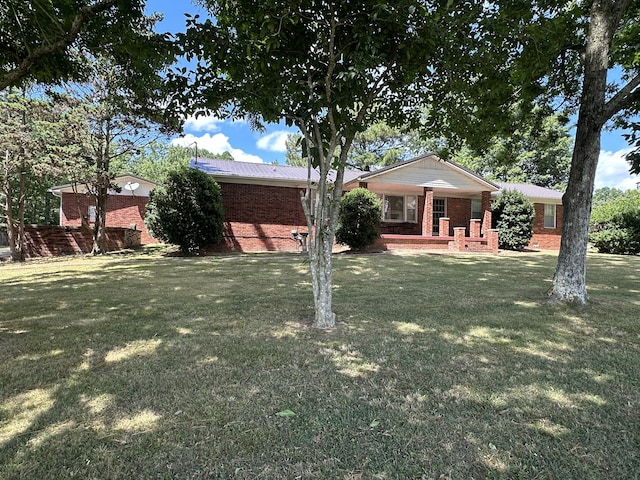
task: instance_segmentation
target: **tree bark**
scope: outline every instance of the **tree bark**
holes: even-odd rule
[[[332,257],[333,235],[328,231],[317,233],[317,241],[314,240],[316,245],[309,250],[312,281],[315,311],[314,326],[321,329],[333,328],[335,325],[336,316],[332,309]]]
[[[549,294],[552,301],[571,302],[585,304],[587,300],[586,279],[586,261],[590,216],[596,169],[600,152],[601,130],[606,121],[605,108],[606,78],[609,65],[609,55],[614,34],[628,1],[597,0],[592,3],[590,14],[590,23],[584,61],[584,76],[570,176],[566,193],[563,198],[563,223],[561,244],[552,286]]]
[[[112,140],[110,119],[105,121],[104,132],[104,143],[101,147],[96,160],[96,194],[95,198],[96,206],[96,215],[93,233],[93,243],[92,254],[97,255],[106,253],[106,247],[105,243],[106,237],[106,221],[108,194],[110,183],[109,168],[110,170],[110,145]]]
[[[13,191],[9,172],[7,170],[4,176],[3,189],[5,197],[5,203],[4,207],[6,220],[8,241],[12,261],[17,262],[22,262],[25,260],[24,247],[24,210],[25,188],[25,175],[23,166],[20,173],[18,199],[17,197],[18,207],[17,218],[14,217],[14,204]]]

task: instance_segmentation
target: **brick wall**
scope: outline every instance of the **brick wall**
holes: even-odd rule
[[[447,215],[450,219],[450,231],[447,235],[453,235],[453,229],[457,227],[466,227],[466,235],[470,234],[468,230],[471,217],[471,199],[455,198],[448,198],[447,200],[446,211]]]
[[[556,228],[544,228],[544,204],[539,203],[535,203],[534,206],[535,213],[533,229],[533,236],[528,247],[531,249],[540,249],[559,250],[562,232],[563,216],[563,209],[562,205],[556,205]]]
[[[293,238],[290,231],[307,232],[306,220],[301,204],[300,195],[304,190],[296,188],[227,183],[219,182],[222,194],[225,222],[223,240],[221,244],[212,246],[207,250],[212,251],[295,251],[299,248]]]
[[[43,257],[89,253],[92,249],[93,243],[92,230],[86,227],[40,226],[25,227],[25,254],[26,258]],[[110,227],[106,229],[105,243],[107,251],[112,251],[139,246],[141,242],[141,231],[126,228]]]
[[[115,227],[130,228],[133,224],[141,233],[141,240],[142,244],[158,243],[158,241],[150,235],[144,223],[144,219],[145,211],[149,198],[145,196],[123,195],[109,195],[107,203],[107,210],[106,223],[107,227]],[[94,202],[89,196],[80,194],[76,195],[71,193],[63,193],[62,200],[61,225],[66,226],[79,226],[82,224],[80,214],[88,223],[89,215],[89,206],[93,206]]]

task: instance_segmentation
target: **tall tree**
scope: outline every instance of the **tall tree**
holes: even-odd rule
[[[153,106],[140,99],[130,86],[128,72],[113,62],[111,57],[99,57],[92,60],[92,82],[69,85],[67,93],[79,102],[84,110],[89,134],[83,141],[85,154],[84,159],[86,168],[72,181],[77,184],[83,184],[95,202],[96,214],[93,230],[93,254],[105,254],[105,234],[108,194],[109,190],[119,188],[112,182],[116,174],[117,160],[130,157],[163,133],[153,118],[159,118],[159,113],[153,116]],[[157,74],[150,73],[146,83],[151,85],[160,80]]]
[[[504,97],[511,93],[505,83],[496,84],[495,80],[505,73],[510,58],[505,49],[491,40],[496,12],[484,1],[447,2],[415,0],[346,2],[342,0],[233,0],[224,1],[204,0],[214,19],[202,22],[196,17],[189,20],[186,33],[177,37],[187,58],[199,60],[193,76],[181,75],[175,78],[176,105],[187,113],[213,111],[220,115],[250,116],[257,121],[275,122],[282,120],[298,127],[303,137],[303,153],[309,168],[318,170],[316,202],[311,204],[311,179],[302,200],[310,236],[309,255],[315,306],[315,325],[323,329],[335,325],[335,315],[332,309],[332,252],[345,166],[356,134],[381,119],[393,125],[419,122],[422,104],[438,105],[429,112],[425,127],[433,132],[443,129],[460,133],[483,128],[489,130],[505,118],[500,107]],[[484,116],[473,116],[479,105],[483,105]]]
[[[595,0],[586,4],[587,9],[570,24],[570,36],[578,36],[577,48],[580,55],[573,58],[579,67],[577,72],[582,80],[579,92],[579,112],[570,175],[567,190],[563,198],[564,216],[561,246],[550,295],[553,300],[585,303],[587,298],[586,283],[586,257],[592,199],[596,169],[600,152],[601,132],[606,123],[618,114],[626,118],[637,113],[640,106],[640,64],[637,57],[640,4],[637,0]],[[614,66],[622,70],[621,83],[617,85],[607,84],[607,74]]]
[[[46,96],[31,97],[24,92],[14,91],[3,92],[0,96],[0,143],[2,150],[0,160],[0,196],[4,201],[0,205],[0,213],[5,217],[12,258],[15,262],[24,260],[24,231],[26,214],[29,199],[34,197],[33,186],[45,178],[61,175],[63,171],[71,171],[81,152],[73,139],[83,127],[72,107],[67,104],[53,101]]]

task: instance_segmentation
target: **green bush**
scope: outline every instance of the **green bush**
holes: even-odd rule
[[[499,247],[503,249],[522,251],[528,246],[533,235],[533,222],[535,215],[534,206],[524,194],[515,190],[505,190],[498,199],[493,202],[492,207],[493,228],[497,228],[499,236]]]
[[[339,220],[336,235],[336,241],[341,244],[347,245],[354,250],[360,250],[374,243],[376,239],[380,237],[379,229],[381,224],[382,208],[382,202],[375,194],[364,188],[357,188],[346,193],[341,199]]]
[[[176,172],[169,173],[164,184],[155,188],[150,195],[145,222],[152,235],[165,242],[178,245],[182,253],[196,253],[201,248],[218,242],[222,239],[223,225],[223,210],[220,189],[217,183],[206,173],[196,169],[187,169]]]
[[[627,191],[626,193],[610,202],[600,205],[592,210],[589,240],[600,253],[621,254],[640,254],[640,191]]]

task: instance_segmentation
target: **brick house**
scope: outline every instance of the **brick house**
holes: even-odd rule
[[[520,190],[531,199],[535,207],[534,235],[529,248],[559,249],[562,220],[562,193],[533,185],[493,183],[451,162],[444,161],[434,154],[426,154],[410,160],[370,172],[345,171],[344,191],[361,186],[369,189],[381,198],[384,206],[382,236],[376,247],[385,248],[452,249],[460,251],[497,251],[497,233],[491,230],[491,201],[505,188]],[[299,246],[292,237],[292,231],[307,232],[306,220],[300,202],[300,195],[306,189],[308,168],[199,158],[191,166],[203,170],[214,178],[221,187],[225,217],[224,241],[213,249],[219,251],[295,251]],[[311,170],[311,181],[317,181],[317,171]]]
[[[149,200],[149,193],[157,185],[153,182],[133,175],[120,175],[113,180],[120,188],[120,192],[111,189],[107,202],[106,227],[117,227],[132,228],[141,232],[141,244],[158,243],[147,231],[144,221],[146,206]],[[83,224],[92,225],[95,220],[95,204],[92,197],[88,195],[86,186],[82,184],[70,184],[53,187],[48,190],[60,199],[60,226],[79,226]]]

